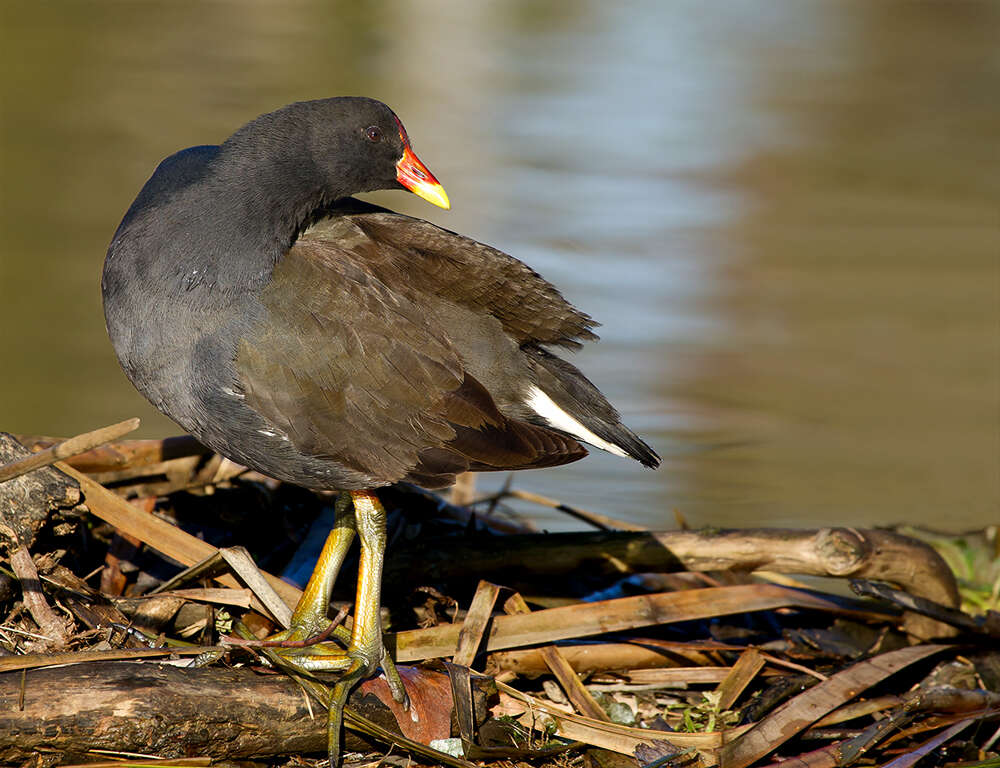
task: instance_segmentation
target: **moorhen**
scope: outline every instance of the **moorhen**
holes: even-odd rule
[[[444,189],[414,154],[402,124],[388,107],[372,98],[342,97],[291,104],[247,123],[221,144],[187,148],[162,161],[128,210],[107,251],[102,283],[107,328],[119,361],[130,380],[156,407],[216,452],[262,473],[313,489],[341,491],[335,523],[283,639],[302,640],[326,629],[330,589],[356,531],[362,541],[354,625],[346,651],[330,643],[308,648],[282,648],[283,655],[303,669],[343,670],[330,704],[331,758],[336,760],[341,711],[351,687],[381,664],[399,701],[406,695],[384,653],[378,615],[386,517],[373,489],[403,481],[434,489],[449,486],[459,472],[528,469],[569,463],[587,455],[579,441],[656,468],[659,456],[620,421],[618,412],[577,368],[554,354],[552,348],[574,349],[595,338],[595,321],[566,302],[557,289],[520,261],[496,249],[422,221],[353,199],[353,193],[405,188],[437,206],[450,207]]]

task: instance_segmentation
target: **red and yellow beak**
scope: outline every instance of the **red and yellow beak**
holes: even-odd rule
[[[402,186],[425,200],[446,210],[450,208],[450,203],[447,195],[443,187],[416,156],[410,146],[404,129],[400,126],[400,134],[404,147],[403,155],[396,164],[397,170],[397,180]]]

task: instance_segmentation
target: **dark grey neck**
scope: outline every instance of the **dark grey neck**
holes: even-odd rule
[[[206,206],[214,210],[213,219],[219,230],[214,239],[225,251],[224,260],[242,258],[272,267],[297,239],[299,233],[313,221],[317,211],[326,207],[336,195],[326,185],[308,156],[303,154],[288,156],[271,154],[254,161],[244,153],[239,153],[223,144],[213,166],[213,172],[206,185],[209,201]]]
[[[328,186],[303,147],[307,137],[283,135],[280,141],[268,133],[243,130],[220,146],[191,148],[164,160],[133,204],[114,239],[109,254],[119,254],[109,261],[129,261],[141,278],[183,288],[183,293],[208,291],[223,294],[240,294],[255,290],[268,281],[273,268],[305,227],[312,223],[340,195]]]

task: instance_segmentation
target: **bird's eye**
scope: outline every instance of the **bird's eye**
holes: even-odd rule
[[[379,127],[374,125],[369,127],[365,131],[366,138],[374,143],[380,142],[383,138],[383,133]]]

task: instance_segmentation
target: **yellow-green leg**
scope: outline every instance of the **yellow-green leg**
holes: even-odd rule
[[[357,683],[370,676],[384,656],[380,618],[380,599],[382,568],[386,543],[386,512],[373,492],[352,491],[356,521],[356,528],[361,544],[361,550],[353,626],[347,652],[350,663],[332,690],[328,711],[328,745],[331,764],[335,764],[339,757],[343,710],[350,692]],[[397,700],[405,700],[405,692],[397,674],[391,676],[386,669],[391,688],[398,686],[401,698],[394,689],[393,694]]]
[[[342,492],[336,499],[334,525],[327,537],[315,568],[292,615],[289,628],[268,639],[299,641],[318,635],[326,629],[330,622],[327,614],[333,586],[356,532],[355,516],[350,495]],[[344,654],[341,650],[331,646],[312,646],[300,649],[286,648],[280,651],[289,661],[304,669],[342,669],[347,664],[337,665],[333,657]]]
[[[276,652],[301,669],[316,671],[344,671],[331,693],[328,717],[329,748],[332,765],[338,760],[343,710],[350,692],[357,683],[370,676],[381,662],[392,696],[405,705],[408,701],[402,681],[394,665],[384,651],[380,618],[380,599],[382,568],[386,542],[386,512],[375,495],[364,490],[340,494],[336,502],[334,526],[327,538],[316,567],[293,613],[289,629],[275,635],[272,640],[300,641],[317,635],[326,630],[330,622],[327,614],[332,588],[356,532],[360,538],[361,550],[353,628],[350,633],[343,627],[336,627],[334,637],[347,645],[346,651],[328,642],[310,646],[275,648]]]
[[[291,617],[290,630],[296,633],[306,632],[304,636],[289,639],[303,639],[323,631],[329,623],[327,616],[332,589],[356,532],[355,518],[350,496],[342,492],[336,499],[334,525],[327,537],[315,568]]]

